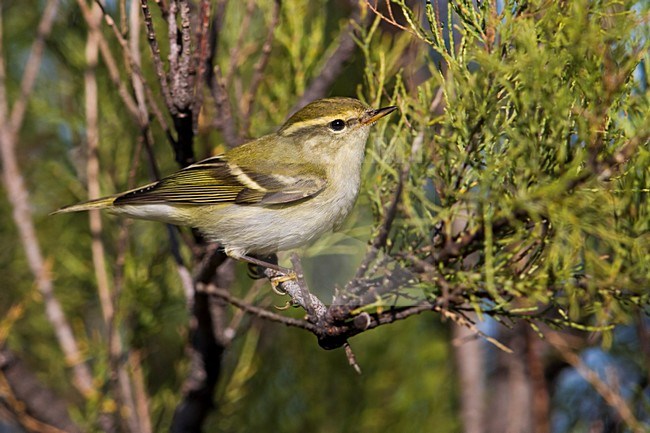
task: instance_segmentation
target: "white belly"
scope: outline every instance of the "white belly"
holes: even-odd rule
[[[323,194],[296,205],[285,207],[233,206],[218,212],[219,216],[212,224],[198,228],[212,239],[219,242],[235,254],[258,253],[269,253],[292,249],[311,242],[341,223],[353,207],[358,190],[357,188],[342,195],[327,195]]]

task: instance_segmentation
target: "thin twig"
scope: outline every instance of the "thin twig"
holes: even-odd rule
[[[380,17],[381,19],[394,26],[401,30],[413,33],[413,30],[410,28],[402,25],[397,22],[394,18],[390,4],[388,1],[386,2],[390,17],[387,17],[381,13],[378,9],[378,0],[375,0],[375,4],[373,5],[370,0],[366,0],[366,3],[373,13]]]
[[[396,188],[391,200],[385,211],[377,234],[373,239],[370,245],[367,253],[362,262],[357,269],[354,279],[349,283],[352,284],[357,280],[363,277],[366,273],[370,264],[375,260],[380,249],[385,246],[394,220],[397,214],[398,205],[401,198],[404,183],[408,174],[408,167],[405,167],[402,171]]]
[[[127,62],[133,73],[141,83],[150,107],[155,117],[158,121],[169,140],[174,144],[174,140],[167,122],[162,114],[151,89],[143,75],[140,65],[139,58],[139,50],[131,50],[128,42],[119,31],[114,21],[104,8],[99,0],[95,0],[102,9],[106,24],[112,29],[117,41],[122,49]],[[117,69],[108,65],[116,62],[107,61],[107,66],[109,66],[109,71],[114,82],[116,78],[120,84],[121,82]],[[101,46],[106,46],[106,49],[102,48],[102,55],[104,59],[112,59],[112,55],[109,55],[110,51],[104,42]],[[142,119],[141,116],[135,116],[138,120],[138,124],[142,126],[148,123],[148,118]],[[127,107],[132,111],[134,108],[131,103],[127,103]],[[121,86],[118,83],[118,92]],[[82,11],[87,8],[82,7]],[[115,72],[110,72],[113,68]],[[135,109],[135,113],[140,112]]]
[[[101,195],[99,183],[99,175],[100,171],[98,155],[99,149],[98,100],[96,70],[98,62],[99,40],[99,26],[101,19],[101,9],[95,5],[91,11],[86,48],[86,69],[84,75],[86,128],[86,150],[87,154],[86,163],[88,196],[90,200],[99,198]],[[88,214],[92,240],[91,247],[93,263],[97,282],[97,286],[104,323],[108,324],[113,316],[114,312],[106,267],[105,249],[103,245],[101,216],[98,210],[91,210]]]
[[[130,57],[125,50],[124,54],[127,64],[131,68],[132,63],[139,70],[141,70],[140,30],[140,8],[136,1],[131,1],[128,22],[129,29],[128,32],[128,49]],[[144,83],[138,74],[131,74],[131,81],[140,118],[142,119],[141,125],[148,125],[148,112],[144,87]]]
[[[119,0],[119,18],[120,26],[119,26],[121,34],[127,34],[128,28],[128,23],[127,25],[128,17],[128,16],[126,4],[126,0]]]
[[[197,48],[195,51],[194,68],[197,72],[193,93],[194,97],[192,104],[191,110],[193,117],[192,127],[195,135],[198,133],[199,116],[202,108],[204,96],[203,88],[206,84],[206,78],[211,65],[210,53],[211,55],[209,30],[210,20],[210,9],[211,3],[207,0],[201,0],[199,18],[199,28],[197,38]]]
[[[148,159],[148,165],[151,179],[156,180],[160,179],[160,174],[153,149],[154,140],[149,119],[149,108],[147,104],[148,99],[155,116],[158,120],[170,142],[174,144],[174,140],[163,116],[157,104],[152,98],[147,96],[151,90],[140,74],[135,73],[131,75],[131,81],[137,103],[139,114],[141,121],[141,138],[140,142],[144,145]],[[139,47],[139,34],[140,21],[139,8],[136,2],[132,2],[129,20],[129,40],[128,48],[124,52],[127,63],[131,66],[133,70],[141,70],[141,55]],[[134,185],[129,185],[130,190]],[[138,159],[134,159],[134,165]],[[132,174],[128,179],[132,179]]]
[[[12,208],[12,213],[30,269],[36,281],[37,286],[44,299],[46,315],[52,325],[55,335],[68,363],[73,369],[73,383],[83,395],[90,396],[94,390],[91,371],[84,362],[75,337],[59,302],[54,293],[54,289],[49,269],[51,264],[42,257],[40,244],[35,230],[29,197],[16,155],[17,132],[20,128],[23,119],[22,108],[14,106],[13,120],[9,120],[6,82],[5,54],[2,49],[3,43],[2,16],[0,7],[0,154],[3,165],[2,176],[6,192]],[[39,26],[39,34],[32,46],[28,63],[30,73],[24,75],[20,96],[16,104],[26,104],[26,100],[32,92],[35,76],[40,66],[44,41],[50,31],[58,4],[58,0],[49,0]]]
[[[67,403],[41,384],[33,373],[26,368],[23,362],[7,349],[1,349],[0,354],[0,393],[2,397],[2,409],[7,409],[23,428],[31,432],[48,433],[76,433],[82,430],[67,416]]]
[[[235,338],[238,329],[246,313],[243,309],[237,309],[230,321],[224,332],[224,337],[230,341]],[[257,279],[246,292],[246,296],[242,301],[250,305],[259,294],[262,288],[266,286],[266,281],[263,279]]]
[[[92,237],[91,249],[101,307],[105,325],[108,331],[109,363],[115,373],[114,377],[117,382],[117,390],[116,395],[122,406],[126,407],[126,419],[131,433],[140,431],[135,405],[132,396],[132,382],[121,360],[123,348],[122,335],[115,317],[114,297],[111,293],[106,266],[105,250],[102,239],[102,230],[101,217],[98,210],[91,210],[89,214],[90,226]],[[96,71],[99,54],[100,35],[99,28],[102,17],[102,12],[95,2],[91,12],[86,49],[86,56],[87,66],[84,75],[87,146],[87,166],[89,199],[100,198],[98,150],[99,151],[98,99]]]
[[[580,356],[573,352],[561,336],[554,332],[546,332],[545,336],[548,342],[553,346],[566,362],[572,366],[586,381],[590,383],[593,387],[603,398],[618,414],[625,424],[635,433],[641,433],[648,431],[635,416],[631,409],[620,393],[615,391],[611,386],[601,379],[597,373],[585,365]]]
[[[114,58],[106,41],[102,33],[98,31],[97,36],[98,34],[100,52],[108,70],[110,79],[117,88],[120,96],[127,109],[136,120],[139,125],[141,123],[138,114],[137,108],[135,102],[120,78],[120,73]],[[84,0],[77,0],[77,3],[88,26],[91,26],[93,22],[93,15],[89,7]]]
[[[506,353],[513,353],[512,349],[506,346],[494,338],[486,334],[482,331],[469,319],[461,312],[455,312],[437,305],[436,306],[433,311],[439,312],[445,318],[450,319],[460,326],[467,328],[493,345]]]
[[[33,89],[39,71],[46,39],[50,34],[57,12],[59,0],[50,0],[47,3],[38,26],[35,39],[32,44],[27,62],[23,71],[19,95],[13,106],[10,119],[7,126],[10,128],[10,134],[17,134],[22,124],[28,101]]]
[[[20,397],[16,395],[12,386],[17,384],[10,383],[9,379],[5,374],[3,367],[0,371],[0,393],[2,393],[2,398],[3,408],[7,408],[20,424],[20,426],[32,432],[47,433],[69,433],[68,428],[76,432],[81,430],[69,420],[69,424],[65,430],[61,429],[57,426],[46,422],[33,416],[32,411],[43,412],[42,407],[36,407],[29,401],[25,401],[24,397],[30,398],[34,394],[38,392],[49,391],[41,387],[39,383],[35,383],[35,378],[23,376],[19,379],[24,391],[26,387],[22,384],[26,381],[33,387],[39,387],[39,389],[29,389],[30,393]],[[65,405],[59,404],[59,410],[65,411]],[[41,400],[44,398],[39,396]]]
[[[135,406],[136,407],[138,423],[141,433],[149,433],[153,431],[151,423],[151,418],[149,408],[149,399],[142,369],[142,356],[140,352],[136,350],[129,351],[129,364],[131,375],[133,378]]]
[[[228,291],[211,284],[197,287],[199,290],[212,296],[216,296],[241,309],[249,313],[261,318],[286,325],[287,326],[297,327],[316,333],[318,329],[317,326],[307,321],[283,316],[265,309],[250,304],[232,295]]]
[[[350,366],[352,366],[355,371],[360,375],[362,374],[361,368],[360,367],[356,360],[356,358],[349,343],[347,341],[344,345],[344,348],[347,359]]]
[[[144,20],[147,32],[147,39],[152,53],[154,68],[159,80],[163,97],[168,109],[173,116],[179,113],[175,106],[172,97],[168,83],[167,77],[161,57],[152,18],[150,10],[148,6],[147,0],[141,0],[141,7],[143,12]]]

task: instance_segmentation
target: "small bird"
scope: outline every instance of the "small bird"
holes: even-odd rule
[[[223,154],[202,160],[157,181],[129,191],[65,207],[54,213],[105,209],[114,214],[197,228],[207,239],[220,243],[229,257],[286,272],[282,268],[253,257],[248,254],[268,254],[291,249],[304,245],[340,225],[351,210],[359,192],[361,168],[371,124],[397,109],[394,105],[374,110],[354,98],[334,97],[314,101],[295,113],[275,132],[250,141]]]

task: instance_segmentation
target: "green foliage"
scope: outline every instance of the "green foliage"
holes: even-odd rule
[[[376,140],[374,177],[380,182],[370,193],[380,216],[400,176],[400,166],[409,166],[401,217],[393,224],[392,249],[407,268],[416,256],[435,267],[435,276],[427,282],[430,296],[448,299],[450,290],[477,310],[491,315],[536,317],[555,323],[603,327],[628,320],[630,308],[648,306],[650,278],[650,148],[650,93],[646,76],[649,37],[647,12],[638,12],[633,1],[507,2],[499,15],[484,2],[478,9],[468,1],[451,2],[449,17],[439,16],[435,2],[428,2],[424,13],[428,27],[420,25],[420,15],[398,1],[410,27],[403,31],[419,41],[421,67],[430,71],[430,76],[416,88],[405,84],[406,69],[391,84],[392,98],[402,106],[403,120],[386,135],[393,137],[389,144]],[[374,99],[386,89],[381,65],[386,54],[373,50],[372,27],[365,41],[368,82]],[[397,154],[398,163],[389,162]]]

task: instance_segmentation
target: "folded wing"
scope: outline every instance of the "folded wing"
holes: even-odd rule
[[[259,165],[254,168],[242,167],[228,161],[222,155],[201,161],[156,182],[120,195],[114,201],[114,206],[161,203],[195,205],[207,205],[225,203],[234,203],[242,205],[272,205],[289,204],[310,198],[318,194],[325,188],[327,181],[324,173],[309,164],[286,164],[281,175],[274,173],[274,167]]]

